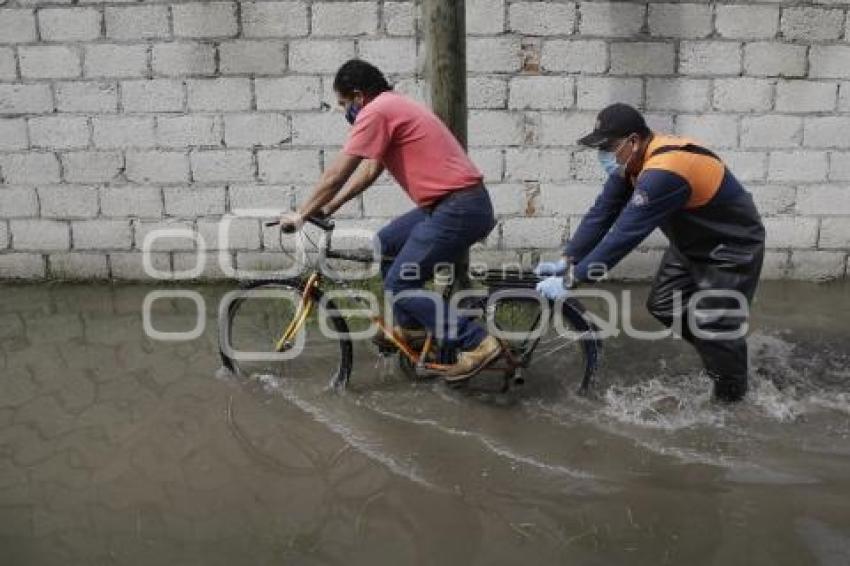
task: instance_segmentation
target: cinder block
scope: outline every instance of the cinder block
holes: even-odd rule
[[[793,214],[796,195],[794,187],[775,185],[755,185],[746,187],[752,195],[755,203],[761,215]]]
[[[633,78],[598,77],[588,77],[580,76],[577,82],[577,104],[580,109],[601,109],[610,104],[617,102],[627,103],[641,108],[643,100],[643,83],[641,79]]]
[[[467,67],[469,72],[478,73],[518,72],[522,67],[521,46],[519,38],[511,37],[477,38],[473,37],[467,40]]]
[[[128,280],[132,281],[141,280],[150,280],[151,276],[144,270],[143,254],[138,252],[131,252],[127,253],[120,252],[108,254],[109,263],[112,277],[119,280]],[[150,262],[153,268],[161,272],[171,272],[171,258],[169,253],[153,253],[150,257]]]
[[[503,179],[504,161],[503,150],[496,148],[473,148],[469,150],[469,155],[471,159],[484,176],[484,183],[498,182]]]
[[[770,250],[766,251],[762,267],[761,276],[761,280],[779,280],[787,278],[790,252],[783,250]]]
[[[91,183],[110,182],[120,176],[123,170],[124,162],[121,152],[93,151],[81,151],[63,154],[61,158],[65,182],[75,183]]]
[[[579,30],[581,34],[611,37],[631,37],[639,34],[645,19],[646,6],[642,4],[636,4],[625,2],[611,2],[599,3],[583,2],[579,5],[580,11],[580,19]]]
[[[38,216],[38,203],[35,189],[31,187],[21,187],[5,185],[0,185],[0,209],[4,218],[27,217]]]
[[[101,215],[107,217],[161,218],[163,211],[163,199],[161,189],[157,187],[135,186],[126,186],[122,187],[103,187],[99,188],[100,198]]]
[[[599,187],[602,186],[607,177],[599,162],[598,151],[591,149],[581,149],[572,153],[572,165],[571,172],[573,177],[580,181],[592,181],[597,182]]]
[[[97,216],[99,208],[98,201],[98,193],[96,187],[65,185],[40,186],[37,190],[40,204],[41,217],[64,219],[72,218],[92,218]]]
[[[143,6],[119,6],[105,8],[105,21],[106,37],[111,39],[124,40],[162,39],[170,37],[168,6],[164,5],[145,5]]]
[[[576,4],[572,2],[561,3],[557,2],[520,2],[510,4],[509,11],[509,30],[526,35],[569,35],[575,32],[577,18]]]
[[[719,114],[701,114],[697,115],[679,115],[676,122],[676,132],[680,135],[690,137],[710,146],[718,148],[733,148],[738,146],[738,125],[735,117],[731,115]]]
[[[153,150],[155,151],[127,151],[126,156],[126,176],[129,181],[142,184],[161,183],[185,183],[189,181],[189,161],[186,152]]]
[[[109,278],[109,272],[106,254],[90,253],[79,253],[72,252],[68,253],[50,254],[48,258],[50,279],[79,281],[84,280],[104,280]]]
[[[67,250],[70,246],[69,228],[68,223],[53,220],[35,219],[27,219],[25,220],[11,220],[9,224],[12,235],[13,249],[25,251],[36,251],[41,252],[51,250]]]
[[[18,53],[21,77],[25,79],[63,79],[79,77],[81,73],[80,55],[77,49],[65,46],[30,46],[18,48]]]
[[[500,183],[488,186],[488,191],[492,201],[495,214],[499,217],[514,216],[524,215],[528,207],[529,201],[529,194],[526,186],[518,183],[510,184]],[[491,235],[490,238],[496,237]]]
[[[43,116],[30,118],[28,122],[31,144],[33,148],[52,149],[63,149],[86,148],[90,142],[90,134],[88,121],[86,117],[58,115],[60,116]]]
[[[780,9],[776,6],[727,5],[721,5],[716,7],[716,17],[715,26],[720,37],[746,39],[769,38],[775,37],[778,31]]]
[[[850,68],[850,46],[842,45],[813,45],[810,50],[809,57],[810,64],[809,71],[809,77],[814,78],[835,78],[846,79],[847,75],[847,69]]]
[[[37,254],[23,253],[6,253],[0,255],[0,278],[5,279],[41,279],[45,277],[45,261],[43,256]]]
[[[676,70],[676,53],[674,44],[655,42],[651,43],[645,42],[631,42],[627,43],[611,43],[611,62],[610,73],[621,75],[667,75],[674,74]]]
[[[118,96],[117,85],[112,82],[64,82],[55,84],[56,100],[56,106],[59,111],[68,112],[113,113],[117,111],[118,103]]]
[[[817,185],[813,186],[802,186],[797,189],[797,211],[804,215],[850,215],[850,201],[847,197],[848,191],[845,185]]]
[[[179,80],[161,79],[151,79],[153,80],[127,81],[121,83],[121,91],[123,108],[125,112],[172,112],[183,111],[186,106],[186,97],[183,82]]]
[[[294,37],[308,35],[308,22],[307,7],[304,1],[294,2],[241,2],[242,33],[244,37],[260,38]]]
[[[319,36],[344,36],[374,34],[377,32],[378,22],[377,5],[373,2],[365,2],[350,1],[346,2],[317,2],[312,5],[312,34]]]
[[[802,118],[793,116],[784,116],[772,114],[767,116],[749,117],[744,117],[741,122],[741,146],[746,147],[753,147],[776,148],[800,146],[802,138]]]
[[[285,210],[290,210],[292,205],[292,190],[290,186],[237,185],[230,187],[229,193],[230,199],[230,210],[235,214],[239,214],[243,211],[259,209],[267,209],[271,212],[267,216],[274,216]]]
[[[96,117],[92,119],[94,145],[99,148],[110,149],[145,148],[155,146],[154,125],[154,117],[121,117],[107,116],[105,117]]]
[[[222,125],[220,118],[216,116],[204,115],[189,115],[185,116],[158,116],[156,122],[156,138],[159,145],[163,147],[170,147],[175,148],[204,146],[208,147],[221,146],[223,138]]]
[[[405,192],[398,187],[388,186],[377,186],[369,189],[363,195],[363,207],[365,216],[372,218],[386,218],[398,216],[414,208],[415,205]]]
[[[557,183],[559,184],[543,183],[540,188],[540,202],[541,206],[540,213],[544,214],[567,217],[585,214],[594,202],[600,193],[602,188],[600,184],[585,184],[579,183],[571,184]]]
[[[168,220],[160,222],[133,221],[134,235],[135,249],[146,251],[145,245],[146,239],[149,245],[148,252],[163,252],[192,250],[196,248],[196,242],[194,236],[190,237],[189,234],[194,234],[194,228],[191,222],[172,220]],[[186,236],[171,236],[166,234],[172,231],[186,232]]]
[[[850,181],[850,153],[846,152],[841,152],[833,151],[829,153],[830,170],[829,173],[829,179],[832,181]]]
[[[821,218],[818,246],[818,248],[847,250],[850,246],[850,220],[846,217]]]
[[[646,108],[652,110],[670,110],[688,112],[696,112],[705,111],[709,105],[709,96],[711,85],[709,80],[680,78],[672,79],[656,79],[647,79],[646,93],[647,99]]]
[[[475,109],[482,109],[505,108],[507,101],[507,82],[503,79],[492,77],[471,77],[467,79],[467,99],[469,107]]]
[[[834,116],[824,117],[806,117],[805,122],[803,140],[803,145],[808,147],[825,148],[850,148],[850,118]]]
[[[739,75],[742,69],[742,53],[741,44],[734,42],[706,41],[684,41],[680,44],[679,59],[679,72],[686,75],[701,75],[705,76],[718,75]]]
[[[225,213],[225,189],[222,185],[218,187],[167,187],[163,189],[166,216],[190,218],[221,215]]]
[[[190,156],[193,178],[195,182],[212,182],[246,181],[254,179],[254,170],[253,157],[250,151],[244,150],[214,150],[210,151],[193,151]]]
[[[721,156],[727,166],[739,180],[744,182],[755,181],[762,181],[766,178],[767,164],[767,152],[762,152],[722,150]]]
[[[214,79],[187,80],[188,98],[188,107],[191,112],[206,111],[240,111],[249,110],[251,106],[251,96],[250,79],[244,78],[218,78]]]
[[[289,43],[289,65],[291,71],[313,74],[318,73],[334,74],[345,61],[355,57],[354,42],[350,40],[310,40],[297,40]]]
[[[226,115],[224,125],[226,146],[231,147],[275,146],[290,142],[292,137],[289,119],[286,115],[268,113]]]
[[[791,252],[788,272],[791,279],[825,281],[843,277],[846,271],[847,253],[845,252],[803,250],[795,250]]]
[[[84,72],[86,77],[95,78],[133,78],[146,76],[149,72],[147,60],[148,46],[141,45],[95,44],[85,46],[85,65]]]
[[[822,41],[839,39],[843,32],[844,11],[839,9],[824,9],[812,7],[787,7],[782,10],[781,28],[783,37],[792,40],[800,40],[808,42]]]
[[[9,44],[26,43],[36,41],[36,26],[34,12],[30,9],[0,9],[0,44]]]
[[[272,75],[284,73],[286,66],[286,55],[284,42],[279,40],[238,40],[221,43],[219,47],[219,54],[220,60],[219,64],[220,72],[227,75]]]
[[[524,137],[522,114],[485,110],[470,111],[468,136],[470,145],[480,146],[522,145]]]
[[[762,218],[766,232],[766,245],[771,248],[814,248],[817,242],[818,230],[818,219],[810,217],[778,216]]]
[[[839,92],[838,109],[843,112],[850,112],[850,82],[840,82]]]
[[[602,73],[608,68],[608,46],[605,41],[591,40],[550,40],[543,43],[542,52],[542,65],[544,70],[552,72],[573,72]]]
[[[762,79],[742,77],[731,79],[718,79],[714,81],[713,108],[723,111],[740,112],[767,111],[773,107],[774,83],[767,79]]]
[[[527,77],[516,77],[512,78],[509,85],[510,91],[509,108],[516,109],[549,109],[553,110],[571,108],[575,103],[574,96],[575,84],[574,79],[570,77],[538,76],[531,76]]]
[[[383,17],[387,34],[391,36],[407,36],[414,35],[416,31],[416,8],[413,2],[391,2],[384,4]]]
[[[291,77],[268,79],[259,78],[255,80],[257,110],[300,110],[319,109],[321,88],[319,77],[311,77],[291,76]]]
[[[48,8],[38,10],[38,19],[41,41],[60,42],[89,41],[100,38],[101,26],[101,13],[93,8]]]
[[[770,41],[772,42],[759,42],[749,43],[744,46],[744,70],[747,75],[762,76],[797,77],[805,76],[807,49],[806,45],[786,44]]]
[[[5,220],[0,223],[0,250],[5,251],[9,246],[10,241],[9,234],[8,225]]]
[[[776,151],[770,153],[768,179],[772,181],[795,182],[822,182],[826,180],[828,167],[826,153],[815,151]]]
[[[0,84],[0,114],[5,116],[22,114],[51,112],[53,108],[53,99],[49,85],[43,84],[21,85],[8,85]]]
[[[6,119],[0,118],[0,151],[12,151],[26,149],[29,144],[27,134],[27,121],[23,119]]]
[[[0,47],[0,81],[15,81],[18,77],[17,66],[14,49],[7,47]]]
[[[203,237],[208,250],[221,250],[225,243],[219,238],[223,226],[226,233],[226,249],[233,250],[259,250],[261,246],[261,233],[260,220],[256,218],[230,218],[226,221],[222,219],[214,220],[199,220],[197,224],[197,231]]]
[[[3,174],[4,182],[8,184],[33,185],[60,182],[59,162],[53,153],[31,153],[0,154],[0,170]]]
[[[316,181],[320,174],[319,150],[297,149],[299,150],[262,150],[257,153],[257,157],[260,180],[267,183],[310,183]]]
[[[578,139],[592,131],[596,118],[596,114],[591,112],[569,113],[544,113],[541,118],[542,127],[541,136],[541,144],[547,146],[576,146]]]
[[[784,112],[808,112],[831,111],[835,110],[838,87],[836,82],[821,82],[800,80],[798,81],[781,81],[777,82],[776,110]]]
[[[473,35],[481,35],[498,34],[505,31],[505,4],[504,0],[466,0],[466,13],[467,33]]]
[[[542,149],[520,148],[509,148],[506,152],[506,169],[505,176],[507,180],[522,181],[537,181],[541,182],[567,180],[571,174],[571,154],[569,150],[563,149]]]
[[[215,50],[212,45],[197,43],[160,43],[153,46],[152,57],[152,69],[154,74],[171,77],[194,76],[205,76],[214,74],[216,69],[215,56]]]
[[[510,249],[540,248],[547,247],[552,248],[560,246],[563,242],[568,231],[568,219],[551,217],[552,218],[508,218],[502,221],[502,247]]]
[[[198,3],[175,4],[171,6],[174,32],[175,37],[202,38],[225,37],[234,37],[238,30],[235,2],[204,2]]]
[[[713,32],[712,17],[712,6],[703,4],[680,4],[664,3],[656,4],[649,4],[648,22],[650,34],[654,36],[680,38],[703,38],[708,36]]]
[[[342,145],[345,141],[348,128],[345,121],[339,112],[323,112],[321,113],[298,113],[292,115],[292,127],[293,145]]]
[[[407,74],[414,73],[417,69],[416,39],[411,38],[383,38],[363,40],[359,41],[359,56],[375,65],[386,74]]]
[[[129,250],[132,244],[130,224],[129,220],[97,220],[71,222],[74,248],[81,250]]]

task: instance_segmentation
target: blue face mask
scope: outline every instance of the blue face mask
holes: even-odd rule
[[[610,151],[598,150],[598,158],[599,162],[606,174],[609,176],[619,171],[621,168],[617,161],[615,152]]]
[[[356,103],[353,103],[347,107],[345,114],[345,117],[348,123],[353,125],[355,121],[357,116],[363,107]]]

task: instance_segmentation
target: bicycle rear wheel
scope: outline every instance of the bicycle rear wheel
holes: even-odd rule
[[[334,312],[336,308],[332,301],[323,301],[321,292],[316,288],[311,291],[312,306],[292,340],[284,344],[282,340],[284,334],[296,318],[304,314],[305,283],[301,278],[276,281],[262,281],[250,283],[227,297],[219,314],[219,343],[222,362],[231,371],[246,376],[269,375],[288,378],[305,378],[324,375],[329,376],[332,387],[344,387],[349,382],[352,365],[352,347],[345,319]],[[319,317],[325,317],[326,329],[333,331],[336,336],[328,335],[320,323]]]

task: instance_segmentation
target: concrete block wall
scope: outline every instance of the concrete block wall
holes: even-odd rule
[[[159,238],[150,262],[165,273],[191,270],[200,241],[209,252],[204,276],[225,277],[218,260],[220,218],[242,209],[292,208],[343,141],[347,129],[331,89],[334,70],[345,60],[358,55],[382,67],[400,91],[426,101],[427,85],[422,70],[426,49],[419,0],[139,1],[0,0],[0,278],[144,278],[141,249],[145,236],[161,228],[187,230],[196,236]],[[654,128],[697,137],[721,154],[753,193],[765,217],[770,245],[764,276],[821,279],[847,276],[850,230],[850,0],[728,0],[713,2],[467,0],[470,154],[486,176],[501,222],[474,256],[483,260],[534,263],[540,256],[555,255],[599,190],[602,179],[595,154],[575,146],[575,140],[592,126],[596,111],[613,100],[633,103],[646,111]],[[250,269],[281,264],[278,239],[254,216],[232,221],[226,255],[235,267]],[[375,227],[412,205],[389,178],[340,212],[346,226]],[[615,274],[638,278],[650,276],[666,242],[656,233]]]

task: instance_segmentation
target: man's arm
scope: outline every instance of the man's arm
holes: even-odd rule
[[[373,184],[384,171],[384,167],[379,161],[371,159],[363,159],[360,165],[345,187],[334,196],[332,200],[325,205],[322,210],[325,216],[330,216],[345,203],[360,194]]]
[[[578,263],[596,246],[609,230],[627,203],[631,195],[631,188],[629,183],[617,174],[609,176],[600,195],[584,217],[574,235],[567,244],[565,250],[565,255],[572,263]]]
[[[322,207],[332,200],[352,175],[362,161],[361,157],[340,152],[325,170],[308,198],[298,207],[298,214],[303,218],[315,215],[320,211]]]
[[[684,179],[670,172],[658,170],[647,170],[639,178],[634,194],[610,230],[594,248],[575,266],[574,275],[576,281],[585,281],[590,279],[588,271],[604,265],[606,272],[611,269],[626,255],[641,243],[653,230],[659,226],[671,215],[685,206],[691,194],[691,188]]]

